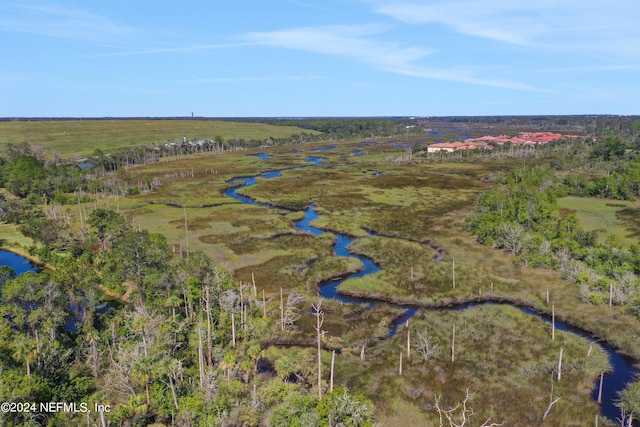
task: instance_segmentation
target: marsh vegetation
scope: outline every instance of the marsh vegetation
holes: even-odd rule
[[[556,199],[581,190],[569,171],[576,167],[597,190],[603,148],[576,138],[540,148],[507,148],[484,152],[427,155],[423,147],[444,135],[480,136],[496,125],[431,125],[431,135],[360,139],[215,150],[160,157],[145,165],[112,168],[99,164],[70,173],[46,158],[14,147],[3,166],[6,191],[2,205],[7,229],[20,230],[32,241],[10,237],[13,246],[20,246],[57,266],[48,281],[59,284],[55,291],[94,301],[105,290],[122,302],[103,312],[82,316],[74,333],[33,320],[20,333],[34,341],[37,333],[57,331],[63,349],[83,345],[83,355],[68,355],[68,371],[46,370],[53,350],[37,348],[20,356],[13,342],[21,336],[9,330],[3,365],[17,373],[29,368],[40,379],[58,378],[80,398],[107,401],[120,409],[107,417],[114,423],[181,425],[208,422],[214,425],[330,425],[350,419],[353,425],[439,425],[439,412],[467,399],[478,425],[486,420],[507,425],[592,425],[600,412],[591,395],[601,373],[611,369],[601,346],[571,333],[558,332],[552,339],[549,325],[507,305],[482,305],[462,311],[439,311],[434,308],[485,300],[514,303],[577,325],[635,358],[640,358],[640,325],[634,307],[635,289],[630,275],[626,298],[607,305],[602,280],[636,273],[634,201],[617,208],[615,227],[604,226],[608,234],[626,236],[624,243],[597,236],[579,212],[590,210],[571,198],[559,209]],[[319,284],[361,270],[361,260],[334,254],[336,240],[345,235],[354,239],[348,250],[375,262],[380,271],[340,282],[338,293],[378,303],[349,304],[323,300],[321,331],[311,306],[316,303]],[[610,254],[604,271],[585,253],[583,261],[600,276],[576,284],[558,274],[557,253],[574,239],[574,246]],[[620,161],[618,189],[630,180],[634,160],[632,143],[621,152],[612,143],[609,151]],[[14,182],[25,156],[37,159],[44,175],[19,187]],[[295,226],[310,205],[319,215],[310,225],[324,232],[315,236]],[[233,190],[254,204],[229,196],[229,189],[255,177],[255,183]],[[417,313],[406,326],[397,322],[410,305]],[[28,283],[23,279],[7,287],[16,296]],[[23,396],[36,396],[33,386],[21,383]],[[48,387],[44,393],[48,400],[61,397],[60,392]],[[5,388],[1,397],[17,396],[17,388]],[[19,304],[13,303],[2,313],[14,316]],[[330,392],[329,367],[333,366],[334,391]],[[319,155],[324,159],[317,164],[307,158]],[[547,259],[539,249],[548,241]],[[258,370],[258,360],[271,368]],[[318,350],[322,376],[318,379]],[[25,420],[6,418],[15,425]],[[48,303],[44,295],[35,304]],[[22,212],[42,212],[25,217]]]

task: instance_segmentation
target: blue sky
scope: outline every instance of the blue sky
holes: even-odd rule
[[[4,0],[0,2],[0,117],[85,116],[189,116],[228,117],[438,115],[577,114],[640,114],[640,3],[636,0],[539,0],[528,2],[513,0],[260,0],[163,2],[140,0],[42,1]]]

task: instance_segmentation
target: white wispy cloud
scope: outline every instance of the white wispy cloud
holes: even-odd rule
[[[112,52],[89,55],[88,57],[96,58],[101,57],[115,57],[124,56],[147,55],[170,53],[183,53],[232,48],[236,48],[249,45],[246,43],[222,43],[220,44],[201,44],[188,46],[174,47],[156,48],[120,51],[116,52]]]
[[[284,0],[287,2],[293,4],[299,5],[304,7],[322,11],[325,12],[335,13],[335,12],[327,8],[318,5],[313,3],[296,0]]]
[[[319,80],[326,78],[322,76],[275,76],[271,77],[265,76],[261,77],[225,77],[203,78],[179,81],[179,83],[231,83],[254,82],[263,82],[286,81],[296,81]]]
[[[399,74],[427,79],[456,82],[484,86],[499,88],[550,93],[556,93],[558,92],[538,88],[530,85],[507,79],[486,78],[475,75],[464,67],[448,68],[444,68],[440,69],[431,67],[415,66],[408,64],[401,67],[389,67],[385,70]]]
[[[17,3],[0,5],[0,31],[5,32],[26,33],[49,37],[89,41],[95,41],[126,37],[135,32],[133,28],[117,23],[110,19],[95,13],[73,8],[54,5],[40,5]]]
[[[359,26],[327,26],[296,28],[267,32],[255,32],[245,35],[242,39],[248,43],[331,55],[368,64],[380,70],[397,74],[427,79],[461,82],[479,85],[522,90],[539,90],[533,87],[510,80],[487,79],[474,75],[471,69],[458,68],[454,69],[442,69],[420,65],[420,62],[437,50],[419,46],[409,46],[393,42],[383,41],[376,39],[386,28],[379,26],[361,25]]]
[[[427,3],[414,0],[364,0],[372,5],[375,11],[401,22],[418,25],[423,24],[442,25],[462,34],[518,45],[544,47],[550,49],[579,50],[584,52],[636,54],[627,47],[639,44],[640,38],[637,23],[640,19],[640,7],[626,0],[610,0],[605,2],[598,0],[538,0],[531,2],[522,2],[510,0],[432,0]]]
[[[372,37],[384,31],[381,27],[370,25],[358,25],[356,26],[325,26],[296,28],[267,32],[254,32],[246,34],[243,38],[247,42],[259,45],[270,46],[326,54],[348,58],[371,64],[382,65],[394,63],[408,63],[422,58],[434,52],[435,50],[421,47],[404,46],[397,43],[374,40]]]
[[[583,74],[609,72],[633,72],[640,71],[640,64],[625,64],[623,65],[589,65],[565,67],[540,68],[530,69],[519,71],[522,73],[530,73],[534,74],[539,73],[550,73],[554,74],[565,73],[569,73],[574,74],[579,73]]]

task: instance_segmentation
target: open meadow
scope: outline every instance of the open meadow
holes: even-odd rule
[[[5,149],[8,144],[16,145],[25,142],[44,147],[49,158],[57,154],[65,158],[84,157],[99,149],[106,153],[114,152],[119,149],[145,144],[161,144],[173,141],[182,141],[184,137],[189,140],[222,138],[225,140],[229,139],[262,140],[270,137],[281,138],[304,132],[311,134],[319,133],[290,126],[276,126],[260,123],[244,123],[216,120],[195,119],[133,119],[127,120],[117,119],[86,119],[80,120],[68,119],[0,121],[0,149]]]
[[[637,246],[640,242],[640,203],[617,200],[614,201],[602,199],[574,197],[564,197],[559,200],[559,205],[569,213],[575,214],[583,227],[588,231],[596,231],[604,241],[608,236],[612,236],[626,245],[636,244]]]

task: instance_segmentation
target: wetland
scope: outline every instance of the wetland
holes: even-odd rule
[[[1,305],[11,323],[24,318],[13,314],[25,294],[17,289],[43,282],[67,286],[21,308],[46,307],[51,297],[77,302],[71,307],[103,307],[98,311],[74,310],[78,329],[59,332],[85,344],[68,378],[89,378],[94,391],[122,409],[109,420],[146,419],[167,426],[174,415],[184,416],[187,399],[202,399],[199,421],[216,411],[239,425],[269,425],[303,419],[305,411],[327,421],[324,407],[339,398],[371,408],[372,419],[387,426],[439,425],[437,407],[454,409],[463,399],[473,407],[474,420],[516,425],[563,425],[611,425],[620,414],[620,393],[636,376],[635,361],[640,358],[640,328],[632,301],[619,292],[606,304],[602,273],[585,289],[551,263],[542,268],[498,238],[487,245],[486,237],[468,227],[489,198],[511,190],[511,200],[519,200],[518,185],[560,159],[569,164],[567,153],[580,153],[582,142],[572,139],[543,147],[521,147],[469,153],[427,153],[427,145],[458,135],[475,138],[487,133],[487,126],[431,125],[424,135],[387,138],[363,138],[251,147],[212,146],[212,150],[166,155],[110,172],[103,170],[105,159],[89,157],[80,170],[90,176],[104,173],[93,193],[72,193],[42,206],[52,222],[63,221],[66,240],[54,247],[23,223],[3,225],[7,243],[53,263],[46,278],[9,281],[5,295],[14,305]],[[554,172],[556,180],[536,183],[543,193],[553,186],[560,199],[556,221],[574,229],[585,228],[576,235],[601,254],[605,249],[631,260],[636,240],[635,219],[636,202],[603,201],[574,196],[565,172]],[[10,369],[43,372],[44,354],[32,364],[9,345],[5,359]],[[183,371],[145,371],[147,360],[162,366],[163,360],[180,361]],[[21,326],[31,341],[38,343],[38,330],[49,324],[34,320]],[[136,263],[131,249],[151,248],[144,265]],[[525,214],[535,219],[537,194],[531,192]],[[161,346],[160,334],[172,332],[173,351]],[[544,247],[530,231],[526,248]],[[104,294],[119,302],[111,307],[98,304]],[[104,387],[104,381],[127,381],[117,388]],[[133,367],[129,378],[117,369],[128,364]],[[331,397],[307,399],[323,390]],[[146,402],[136,415],[125,411]],[[23,229],[34,241],[19,236]],[[602,376],[602,403],[598,395]]]
[[[215,163],[219,177],[198,176],[168,184],[152,195],[135,198],[142,205],[148,197],[159,198],[179,194],[185,199],[179,202],[186,212],[189,237],[192,247],[207,251],[234,269],[237,279],[256,282],[269,294],[276,297],[281,287],[311,300],[319,292],[335,315],[327,317],[327,332],[340,347],[357,348],[372,346],[378,357],[387,353],[406,322],[420,324],[434,316],[444,316],[453,325],[456,314],[428,314],[427,307],[457,306],[470,301],[499,301],[527,307],[542,316],[550,315],[550,304],[544,300],[548,291],[559,317],[581,328],[573,343],[590,336],[585,348],[599,347],[592,337],[608,343],[592,364],[578,357],[586,401],[579,405],[598,407],[593,398],[598,370],[615,372],[605,380],[608,401],[601,408],[603,415],[611,419],[616,413],[617,392],[636,375],[631,361],[617,362],[614,370],[601,364],[604,359],[621,360],[614,347],[631,356],[639,351],[627,330],[616,336],[605,326],[583,311],[579,290],[567,285],[550,271],[526,269],[513,263],[505,253],[481,247],[461,229],[462,219],[471,212],[479,195],[493,186],[493,182],[512,168],[505,159],[446,162],[418,158],[409,160],[408,143],[371,143],[356,141],[334,146],[320,146],[307,151],[323,152],[318,158],[296,150],[277,148],[257,156],[261,161],[248,164],[249,170],[240,168],[252,154],[210,159],[190,159],[188,163],[206,170],[208,161]],[[234,200],[217,200],[218,206],[199,208],[188,198],[189,191],[177,191],[200,181]],[[417,417],[433,403],[427,399],[413,398],[401,403],[379,402],[391,426],[398,407],[413,406],[410,412]],[[357,374],[346,374],[346,385],[373,397],[372,388],[363,385]],[[309,309],[303,311],[299,328],[292,334],[301,336],[313,334]],[[135,217],[145,227],[167,229],[157,223],[158,211]],[[179,219],[168,235],[180,242],[186,229]],[[509,311],[501,306],[482,306],[469,311]],[[379,376],[375,370],[391,362],[378,360],[368,375]],[[455,265],[456,287],[451,286],[452,261]],[[548,388],[548,381],[537,378],[542,390]],[[479,384],[467,366],[469,382]],[[568,407],[560,405],[555,410],[572,414]],[[182,210],[173,209],[175,218],[182,218]],[[631,336],[638,336],[639,327],[634,326]],[[500,324],[497,314],[487,315]],[[457,387],[458,394],[463,392],[462,381]],[[143,169],[130,172],[134,175],[144,173]],[[259,174],[246,176],[250,169]]]

